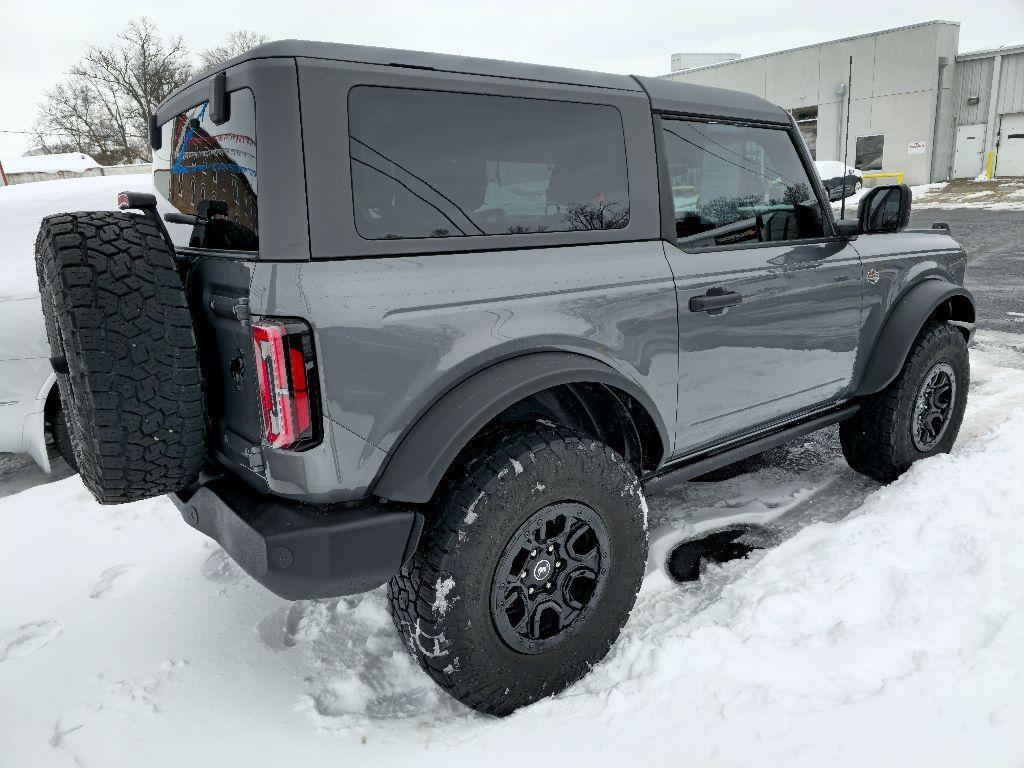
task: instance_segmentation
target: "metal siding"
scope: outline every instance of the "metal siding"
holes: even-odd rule
[[[1002,57],[997,112],[1004,114],[1009,113],[1024,112],[1024,53],[1019,53]]]
[[[956,62],[955,102],[957,111],[956,115],[958,124],[984,123],[987,117],[994,58],[983,58]],[[966,102],[971,96],[979,96],[979,104],[971,105]]]

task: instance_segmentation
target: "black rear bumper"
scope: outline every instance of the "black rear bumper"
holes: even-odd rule
[[[295,600],[354,594],[374,589],[387,581],[415,551],[423,523],[423,515],[414,509],[385,507],[371,502],[361,505],[306,505],[256,493],[235,479],[223,476],[203,479],[193,487],[170,496],[188,524],[218,542],[239,566],[266,588],[285,599]]]

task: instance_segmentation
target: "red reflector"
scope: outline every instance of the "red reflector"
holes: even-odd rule
[[[285,449],[304,447],[319,440],[317,406],[315,395],[315,360],[313,356],[311,333],[307,325],[298,321],[282,322],[264,319],[252,324],[252,335],[265,442],[271,447]]]

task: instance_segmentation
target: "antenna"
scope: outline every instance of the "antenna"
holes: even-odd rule
[[[846,170],[848,166],[849,134],[850,116],[852,97],[852,72],[853,56],[851,55],[849,59],[849,70],[847,86],[847,96],[846,127],[844,145],[844,154],[843,158],[844,170],[843,193],[840,220],[845,217],[846,196],[845,192],[846,176]]]

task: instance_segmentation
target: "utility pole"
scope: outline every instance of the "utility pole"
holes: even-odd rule
[[[841,206],[841,214],[840,219],[845,218],[845,207],[846,203],[845,186],[845,176],[848,165],[849,133],[850,116],[852,100],[852,72],[853,56],[851,55],[849,59],[849,70],[847,86],[846,134],[844,145],[844,158],[843,162],[844,166],[843,196]]]

